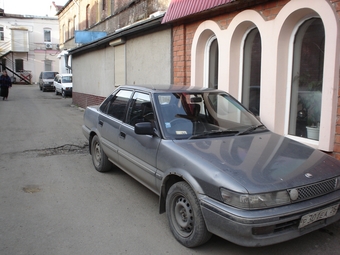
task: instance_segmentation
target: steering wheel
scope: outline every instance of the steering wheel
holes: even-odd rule
[[[188,120],[181,118],[176,118],[174,119],[169,122],[172,128],[175,127],[179,127],[179,129],[182,125],[184,129],[185,128],[189,122]]]

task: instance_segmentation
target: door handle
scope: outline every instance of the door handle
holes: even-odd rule
[[[124,139],[125,139],[126,135],[124,132],[120,132],[119,136]]]
[[[104,124],[102,120],[99,120],[98,124],[101,126],[103,126],[103,124]]]

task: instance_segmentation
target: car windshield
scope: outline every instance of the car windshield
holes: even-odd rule
[[[57,73],[51,72],[45,72],[47,73],[43,73],[42,78],[45,79],[54,79],[56,74]]]
[[[62,82],[65,83],[72,83],[72,76],[63,76],[62,78]]]
[[[183,93],[169,93],[165,94],[161,93],[155,95],[155,102],[158,106],[159,112],[160,125],[166,139],[198,139],[210,137],[244,135],[254,132],[265,131],[266,129],[260,121],[236,100],[226,93],[220,92],[206,92],[194,93],[187,92]]]

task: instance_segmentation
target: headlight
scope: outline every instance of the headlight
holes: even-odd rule
[[[243,209],[261,209],[279,206],[290,203],[290,199],[287,191],[282,191],[250,195],[248,194],[237,193],[221,188],[221,195],[224,202],[225,203],[231,206]]]

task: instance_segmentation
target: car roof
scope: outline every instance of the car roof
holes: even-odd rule
[[[204,88],[196,86],[175,85],[123,85],[118,87],[121,89],[127,89],[140,90],[147,91],[151,93],[164,93],[168,92],[172,93],[177,92],[186,92],[191,93],[198,92],[196,93],[207,92],[226,92],[221,90],[210,88]]]
[[[66,74],[57,74],[60,76],[72,76],[72,74],[68,74],[70,73]]]

